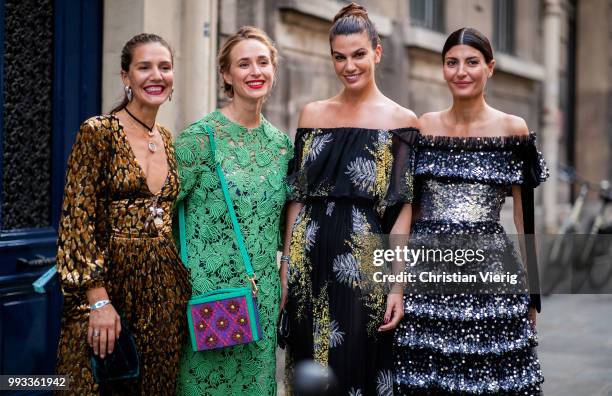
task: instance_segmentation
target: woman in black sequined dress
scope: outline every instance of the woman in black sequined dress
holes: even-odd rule
[[[535,148],[535,135],[529,132],[524,120],[492,108],[485,102],[484,89],[487,79],[492,76],[495,63],[489,41],[475,29],[465,28],[450,34],[443,49],[444,77],[453,96],[453,104],[448,110],[424,114],[419,121],[423,135],[419,138],[415,175],[420,212],[413,227],[411,242],[445,238],[459,235],[470,238],[478,246],[462,246],[476,249],[486,245],[485,240],[495,243],[493,252],[485,250],[485,261],[477,265],[479,270],[504,273],[510,261],[524,286],[527,274],[500,223],[500,212],[507,195],[513,196],[514,219],[518,234],[523,233],[524,219],[532,224],[533,218],[523,217],[522,207],[528,204],[533,187],[546,179],[547,170],[542,158]],[[396,392],[403,395],[539,395],[543,379],[535,349],[536,344],[535,321],[539,300],[537,295],[530,295],[523,289],[511,294],[487,291],[460,294],[418,293],[407,295],[405,302],[405,318],[396,333],[394,357]],[[465,265],[460,271],[468,273],[471,266]],[[420,269],[440,271],[430,265]]]

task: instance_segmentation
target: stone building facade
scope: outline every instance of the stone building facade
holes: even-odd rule
[[[446,108],[452,101],[442,77],[440,52],[447,34],[463,26],[475,27],[492,39],[497,63],[495,76],[488,82],[486,96],[492,106],[524,118],[532,131],[536,131],[553,173],[559,164],[570,163],[582,174],[593,181],[612,177],[612,50],[612,1],[604,0],[362,0],[380,33],[383,45],[383,58],[377,73],[378,84],[385,94],[418,114]],[[334,95],[341,88],[331,65],[328,37],[332,16],[348,2],[339,0],[133,0],[105,0],[104,8],[103,108],[109,108],[122,94],[118,77],[118,51],[127,38],[140,31],[152,31],[163,35],[174,45],[176,52],[176,100],[162,109],[161,120],[177,131],[223,102],[214,65],[214,54],[225,38],[243,25],[251,24],[263,28],[277,44],[281,57],[277,87],[264,108],[268,119],[293,136],[301,108],[308,102]],[[571,189],[553,178],[545,185],[542,196],[548,229],[553,230],[563,212],[563,204],[571,200]]]
[[[306,102],[331,96],[341,89],[331,66],[328,37],[331,18],[347,1],[333,0],[0,0],[0,84],[3,89],[0,127],[0,317],[0,374],[50,374],[54,372],[62,295],[53,269],[67,158],[80,123],[90,116],[108,111],[122,96],[119,60],[121,47],[131,36],[144,31],[163,35],[175,48],[175,91],[172,102],[163,105],[158,120],[176,133],[223,102],[214,57],[220,44],[241,25],[252,24],[265,29],[278,45],[282,57],[277,88],[264,108],[267,118],[293,136],[301,108]],[[498,67],[487,87],[487,99],[493,106],[525,118],[532,130],[536,131],[554,176],[538,192],[538,223],[553,231],[571,203],[571,188],[555,179],[558,163],[572,163],[585,178],[595,181],[612,176],[612,0],[360,0],[367,7],[382,36],[384,51],[376,79],[385,94],[419,114],[448,107],[451,99],[442,78],[440,50],[447,34],[463,25],[477,28],[493,39]],[[506,224],[511,223],[511,213],[505,213]]]

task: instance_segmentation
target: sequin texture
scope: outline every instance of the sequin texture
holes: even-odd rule
[[[508,394],[537,395],[541,393],[542,374],[536,353],[537,337],[528,320],[529,297],[526,293],[506,294],[459,294],[409,294],[405,296],[405,317],[396,333],[394,355],[396,390],[403,395],[437,394],[502,395]],[[413,238],[424,240],[431,235],[473,235],[494,236],[487,248],[501,250],[521,267],[500,222],[500,212],[506,197],[511,193],[511,186],[544,181],[549,175],[542,157],[535,149],[535,134],[525,136],[474,138],[463,138],[420,136],[415,173],[417,194],[421,209],[419,217],[413,227]],[[481,264],[482,268],[493,269],[500,266],[494,254]]]
[[[179,183],[171,135],[165,128],[157,126],[163,139],[169,166],[168,176],[160,192],[155,195],[150,192],[145,176],[136,159],[121,125],[115,116],[104,115],[88,119],[82,124],[69,158],[58,240],[57,268],[60,276],[64,299],[56,373],[70,376],[70,395],[100,395],[100,388],[94,381],[90,365],[90,348],[87,343],[89,310],[86,290],[104,286],[114,307],[121,314],[134,337],[141,358],[140,379],[133,381],[120,382],[111,393],[115,395],[175,395],[180,347],[187,341],[186,304],[191,293],[188,271],[180,261],[172,236],[172,208],[179,191]],[[150,209],[152,205],[159,210],[160,227],[154,226]]]

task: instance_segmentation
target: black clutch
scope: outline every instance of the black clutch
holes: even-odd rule
[[[109,354],[103,359],[92,353],[91,358],[91,364],[94,381],[98,384],[110,384],[116,381],[135,379],[140,376],[140,360],[134,337],[122,319],[121,324],[121,330],[119,338],[116,340],[113,353]]]
[[[285,349],[290,332],[289,320],[289,316],[287,311],[284,307],[280,313],[278,322],[277,327],[277,342],[280,348]]]

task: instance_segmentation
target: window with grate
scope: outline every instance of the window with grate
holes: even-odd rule
[[[494,30],[493,41],[494,50],[504,53],[510,54],[514,54],[515,50],[515,0],[493,0],[493,26]]]
[[[411,24],[440,32],[445,32],[445,0],[410,0],[410,6]]]

